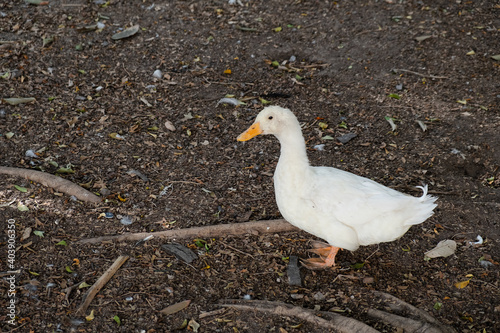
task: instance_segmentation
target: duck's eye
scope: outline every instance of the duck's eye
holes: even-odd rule
[[[273,116],[269,116],[268,119],[271,120],[273,119]]]

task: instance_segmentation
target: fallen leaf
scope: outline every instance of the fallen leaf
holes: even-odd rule
[[[91,310],[91,313],[87,316],[85,317],[87,321],[90,321],[94,319],[94,310]]]
[[[112,38],[112,39],[117,40],[126,38],[134,35],[138,32],[139,28],[139,25],[135,25],[122,31],[113,35]]]
[[[113,318],[118,325],[122,324],[121,323],[121,320],[120,319],[116,314]]]
[[[168,130],[173,132],[173,131],[177,130],[176,129],[172,122],[167,120],[164,125],[165,125],[165,126]]]
[[[79,286],[78,288],[80,289],[85,288],[87,288],[91,286],[85,282],[82,282]]]
[[[188,307],[191,301],[192,300],[186,300],[169,306],[160,311],[163,314],[168,315],[176,313]]]
[[[21,104],[28,103],[36,101],[37,100],[33,97],[29,97],[25,98],[4,98],[3,101],[11,105],[16,105]]]
[[[424,132],[427,130],[427,125],[422,121],[421,120],[417,120],[417,122],[421,128]]]
[[[28,238],[30,237],[32,230],[32,228],[31,227],[27,227],[24,231],[22,235],[20,240],[23,241]]]
[[[419,36],[415,38],[415,40],[420,42],[433,37],[431,36],[433,35],[422,35],[424,36]]]
[[[455,253],[457,245],[455,241],[451,240],[447,239],[449,240],[443,240],[438,243],[435,248],[425,253],[424,256],[428,258],[447,257]]]
[[[470,280],[466,280],[464,281],[458,282],[454,284],[455,287],[459,289],[463,289],[464,288],[469,284]]]
[[[491,56],[491,58],[495,60],[500,61],[500,54],[496,55]]]
[[[192,329],[193,332],[198,332],[199,327],[200,329],[200,324],[199,324],[193,319],[191,319],[188,324],[188,328]]]
[[[24,187],[18,186],[19,185],[14,185],[15,188],[21,192],[26,193],[27,191],[28,190]]]
[[[387,122],[388,121],[391,126],[393,133],[396,130],[397,126],[394,122],[394,118],[386,116],[385,118]]]

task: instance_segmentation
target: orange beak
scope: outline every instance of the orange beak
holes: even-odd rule
[[[262,133],[262,131],[260,127],[260,123],[258,122],[256,122],[249,128],[244,132],[237,137],[237,141],[247,141],[258,135]]]

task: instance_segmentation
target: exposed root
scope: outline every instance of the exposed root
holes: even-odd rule
[[[70,181],[54,175],[36,170],[19,168],[7,167],[0,166],[0,174],[4,174],[21,177],[30,180],[40,183],[57,191],[72,195],[81,200],[86,202],[97,203],[101,203],[101,198]]]
[[[256,234],[284,232],[289,231],[299,231],[299,229],[282,219],[268,220],[229,224],[212,225],[200,227],[196,227],[184,229],[169,230],[149,233],[131,233],[113,236],[105,236],[88,239],[83,239],[77,242],[83,244],[94,243],[98,243],[106,241],[135,241],[142,240],[149,236],[152,236],[165,239],[185,239],[192,238],[217,237],[231,235]]]

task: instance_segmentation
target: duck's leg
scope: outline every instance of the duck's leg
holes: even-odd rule
[[[313,258],[301,261],[306,268],[313,269],[323,269],[330,268],[335,266],[335,257],[340,248],[324,244],[324,247],[317,247],[308,251],[318,254],[321,258]]]

